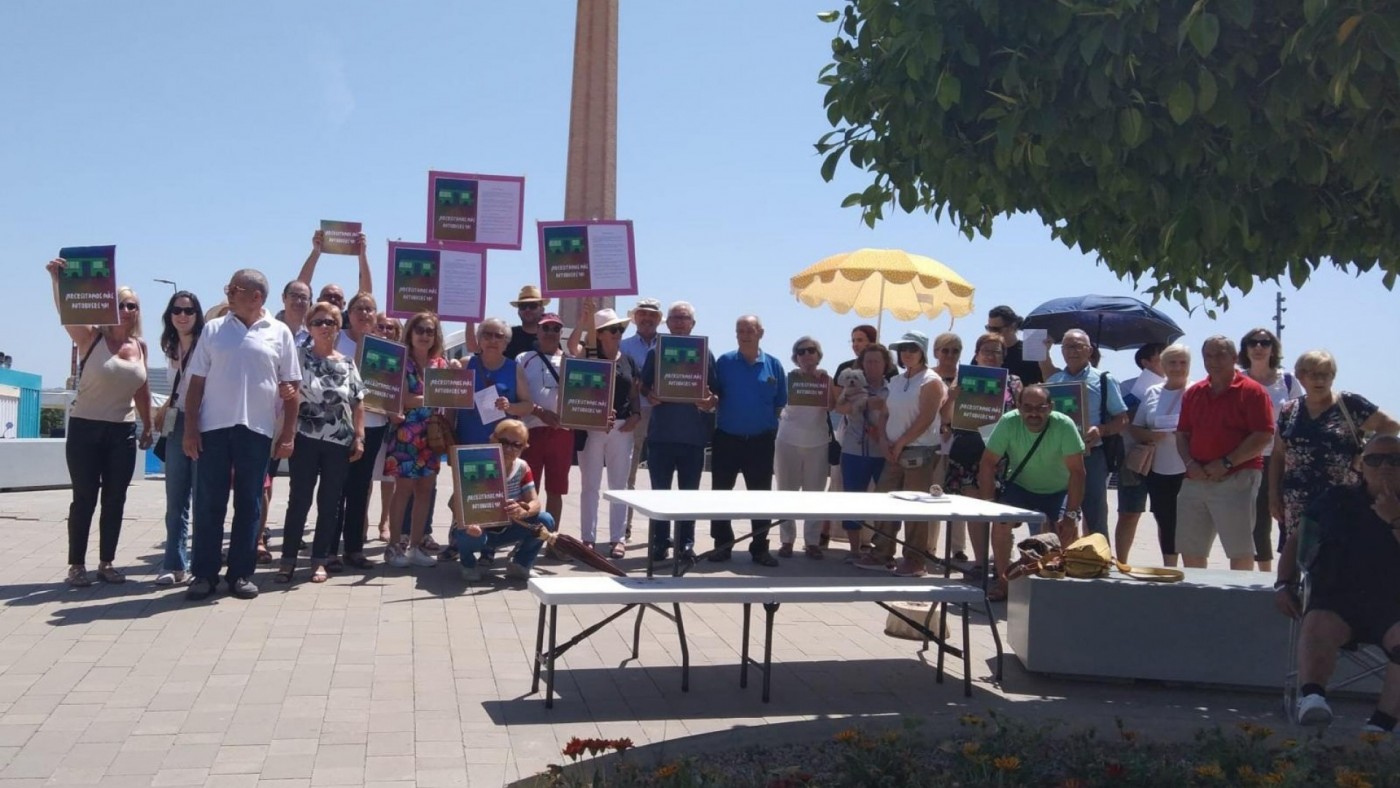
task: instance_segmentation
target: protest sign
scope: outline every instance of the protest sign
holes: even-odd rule
[[[810,406],[827,408],[829,404],[829,397],[830,377],[824,372],[810,375],[795,369],[787,375],[787,405],[792,406]]]
[[[506,474],[501,447],[495,444],[453,446],[449,452],[454,490],[453,502],[457,523],[462,525],[499,526],[509,524],[509,518],[505,515],[506,493]]]
[[[397,414],[402,412],[407,355],[408,351],[405,345],[367,334],[361,339],[355,359],[365,387],[364,410],[386,414]]]
[[[474,409],[474,372],[467,368],[452,368],[445,367],[424,369],[424,408]]]
[[[490,249],[521,250],[522,243],[524,177],[517,177],[429,171],[428,187],[427,241],[436,246],[473,245]]]
[[[389,252],[387,314],[395,317],[408,318],[421,311],[435,312],[440,320],[478,321],[484,318],[485,276],[485,252],[480,250],[463,250],[435,247],[425,244],[389,242]]]
[[[559,399],[556,410],[562,427],[577,429],[607,430],[608,420],[613,411],[612,407],[615,381],[614,361],[565,357],[560,366],[560,380]]]
[[[362,232],[362,225],[358,222],[350,222],[326,220],[320,222],[322,237],[321,251],[326,254],[347,255],[359,255],[361,251],[358,235]]]
[[[60,321],[62,325],[115,325],[120,323],[115,270],[115,246],[63,247],[58,254],[66,263],[58,278]]]
[[[1088,431],[1088,415],[1086,407],[1086,385],[1081,381],[1049,384],[1045,384],[1052,410],[1063,413],[1071,418],[1079,428],[1082,433]]]
[[[708,363],[707,341],[705,337],[662,334],[658,336],[658,341],[655,350],[655,377],[652,393],[658,398],[666,401],[693,402],[706,398]]]
[[[1003,415],[1005,408],[1005,396],[1008,379],[1008,369],[995,367],[960,365],[958,369],[957,392],[953,408],[952,428],[956,430],[976,431],[988,424],[995,424]]]
[[[631,221],[538,222],[541,290],[544,296],[553,298],[628,295],[638,293],[633,227]]]

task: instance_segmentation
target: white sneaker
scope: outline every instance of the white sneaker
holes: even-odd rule
[[[157,586],[165,586],[184,585],[188,580],[188,576],[186,572],[182,570],[176,570],[172,571],[163,571],[154,581]]]
[[[1393,731],[1388,731],[1381,727],[1372,723],[1368,723],[1362,727],[1362,731],[1366,733],[1375,733],[1385,735],[1390,735]]]
[[[504,573],[506,577],[510,579],[527,580],[531,578],[540,576],[538,572],[532,568],[524,566],[513,561],[508,562]]]
[[[411,565],[409,555],[404,551],[396,547],[390,547],[386,552],[386,562],[392,566],[398,568],[406,568]]]
[[[464,581],[468,583],[479,583],[485,578],[485,572],[484,568],[478,565],[468,567],[462,564],[459,570]]]
[[[1333,719],[1333,713],[1324,697],[1316,694],[1311,694],[1300,697],[1297,703],[1297,720],[1300,725],[1313,726],[1324,726],[1330,724]]]
[[[437,557],[425,551],[420,547],[415,547],[407,551],[407,559],[411,565],[421,567],[432,567],[438,564]]]

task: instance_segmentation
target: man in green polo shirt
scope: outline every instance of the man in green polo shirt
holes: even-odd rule
[[[1033,384],[1022,391],[1017,410],[1005,414],[996,425],[987,443],[979,467],[979,489],[989,499],[995,489],[994,479],[1003,457],[1007,459],[1008,474],[998,500],[1008,505],[1044,513],[1047,519],[1042,531],[1059,533],[1062,540],[1074,538],[1080,518],[1086,475],[1084,460],[1085,445],[1074,421],[1064,414],[1053,411],[1046,388]],[[1013,523],[998,523],[993,527],[992,546],[998,581],[990,596],[993,600],[1005,598],[1006,584],[1005,573],[1010,561]],[[974,533],[974,540],[980,545],[982,538]]]

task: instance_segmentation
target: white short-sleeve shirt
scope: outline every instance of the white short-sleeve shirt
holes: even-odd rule
[[[552,357],[548,357],[549,365],[539,350],[525,352],[517,357],[517,363],[524,371],[532,401],[547,410],[557,411],[559,382],[556,376],[560,374],[564,356],[562,351],[556,352]],[[523,420],[528,429],[533,429],[545,426],[544,422],[534,415],[527,415]],[[549,371],[552,363],[553,372]]]
[[[231,313],[206,323],[186,374],[205,378],[199,428],[203,432],[242,425],[257,433],[274,438],[282,403],[277,390],[279,382],[301,381],[301,370],[293,335],[288,327],[265,312],[249,327]]]

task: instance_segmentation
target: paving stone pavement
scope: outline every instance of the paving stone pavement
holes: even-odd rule
[[[503,785],[559,762],[562,745],[573,736],[627,737],[657,758],[749,742],[821,736],[852,723],[883,724],[911,714],[951,727],[962,712],[992,709],[1021,718],[1111,726],[1116,716],[1137,729],[1164,736],[1183,736],[1201,725],[1247,720],[1283,725],[1275,695],[1141,685],[1075,682],[1032,676],[1009,654],[1003,684],[991,684],[992,637],[984,619],[974,618],[974,697],[962,697],[959,663],[950,660],[948,680],[939,685],[916,643],[884,636],[885,612],[872,605],[785,605],[776,620],[773,703],[761,704],[756,676],[745,691],[737,686],[741,610],[734,606],[688,605],[686,622],[692,654],[691,692],[682,693],[674,627],[659,615],[646,616],[639,660],[630,665],[630,616],[570,651],[559,664],[556,707],[549,711],[529,689],[537,607],[522,586],[499,578],[468,590],[454,567],[352,571],[313,586],[303,565],[291,586],[276,585],[267,566],[256,577],[262,595],[245,603],[221,593],[209,603],[187,603],[182,590],[154,587],[164,539],[163,482],[143,479],[131,486],[117,564],[129,577],[124,586],[64,587],[66,490],[0,494],[0,532],[11,547],[10,560],[0,567],[0,786],[80,785],[137,786]],[[697,571],[785,575],[855,575],[834,549],[823,562],[804,557],[800,552],[777,569],[756,568],[741,554],[730,564],[701,566]],[[561,639],[608,613],[603,607],[560,609]],[[1134,549],[1133,562],[1155,564],[1155,527],[1145,514]],[[276,546],[286,500],[286,479],[278,479],[270,521]],[[451,483],[443,479],[435,515],[439,540],[446,532]],[[570,495],[563,519],[565,532],[578,533],[577,495]],[[638,546],[621,565],[639,572],[646,558]],[[541,570],[563,574],[590,570],[544,561]],[[1359,723],[1366,714],[1360,705],[1341,712]],[[755,648],[761,648],[762,627],[755,626]]]

